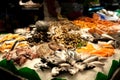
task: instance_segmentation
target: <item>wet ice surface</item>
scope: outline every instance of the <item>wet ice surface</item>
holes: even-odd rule
[[[95,68],[90,70],[82,71],[81,71],[74,75],[72,75],[65,73],[58,76],[56,77],[60,77],[68,80],[95,80],[95,78],[98,71],[99,73],[99,71],[104,73],[107,74],[108,74],[110,68],[112,63],[112,60],[119,60],[120,58],[120,54],[119,56],[120,52],[119,54],[120,50],[116,49],[115,52],[115,54],[113,56],[109,57],[108,58],[105,63],[105,65],[103,69],[102,69],[98,67]],[[52,78],[51,74],[51,70],[49,69],[44,70],[46,71],[37,70],[38,69],[34,68],[34,65],[40,61],[39,59],[34,59],[32,60],[33,61],[29,60],[21,67],[28,67],[36,70],[39,75],[42,80],[51,80]]]

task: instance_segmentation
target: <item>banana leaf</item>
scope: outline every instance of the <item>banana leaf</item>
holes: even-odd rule
[[[99,71],[95,80],[107,80],[108,77],[106,77],[108,76],[100,72]]]
[[[114,61],[113,59],[112,64],[109,71],[107,75],[103,74],[105,73],[98,72],[96,76],[96,79],[94,80],[110,80],[115,72],[120,66],[120,59],[119,61],[115,60]]]
[[[36,71],[27,67],[25,67],[18,69],[16,68],[12,60],[9,61],[5,59],[4,58],[1,62],[0,60],[0,67],[1,67],[11,72],[11,73],[15,73],[13,74],[23,77],[28,80],[41,80],[37,73],[36,72]],[[0,74],[2,74],[1,72]]]
[[[31,69],[27,67],[23,67],[25,68],[22,68],[18,70],[20,76],[27,78],[29,80],[41,80],[38,75],[35,71],[36,70]]]
[[[55,77],[56,78],[51,79],[54,80],[66,80],[68,79],[64,79]]]
[[[5,59],[4,58],[1,62],[0,60],[0,67],[2,67],[16,74],[18,73],[17,69],[13,63],[13,61],[11,60],[9,61]]]

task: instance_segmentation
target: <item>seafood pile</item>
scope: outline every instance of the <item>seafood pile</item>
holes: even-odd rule
[[[64,20],[66,21],[62,20],[64,21],[48,21],[50,22],[42,21],[38,21],[34,24],[36,25],[30,25],[30,27],[26,29],[28,30],[21,33],[18,31],[20,33],[13,34],[9,34],[5,36],[1,39],[1,43],[3,44],[5,43],[6,45],[8,42],[9,41],[15,39],[15,40],[14,44],[10,43],[8,44],[11,44],[11,47],[10,47],[8,52],[7,53],[15,52],[16,50],[14,52],[14,49],[19,48],[15,45],[18,45],[22,47],[26,46],[28,47],[32,47],[36,46],[36,54],[40,57],[54,53],[56,50],[60,50],[65,49],[63,50],[69,49],[73,49],[79,53],[79,54],[83,53],[94,54],[94,55],[106,57],[111,56],[114,54],[114,49],[119,47],[120,42],[119,41],[118,36],[111,34],[99,34],[90,32],[90,29],[88,28],[81,28],[78,26],[74,25],[72,21]],[[102,45],[102,47],[97,49],[92,45],[88,43],[89,41],[93,43],[95,43],[99,44],[99,41],[106,41],[106,44]],[[90,19],[92,23],[93,22],[95,22],[91,20],[93,19],[87,18],[81,18],[81,20],[88,22]],[[1,52],[3,51],[4,52],[2,49],[4,48],[7,49],[7,48],[1,45]],[[115,24],[111,22],[110,24],[112,25]],[[18,35],[21,36],[23,37],[18,37]],[[104,50],[107,52],[106,54],[104,51]],[[8,54],[6,55],[10,55],[12,54]],[[110,54],[107,53],[109,52]],[[7,58],[9,57],[4,57]],[[13,53],[15,54],[17,53]],[[11,59],[10,57],[9,59]],[[100,24],[100,21],[99,22]],[[25,36],[22,36],[23,35]],[[7,40],[7,43],[6,42]]]
[[[50,24],[49,32],[51,36],[51,40],[56,42],[62,44],[68,49],[76,48],[78,44],[78,43],[85,44],[86,44],[86,41],[81,38],[81,34],[80,30],[81,30],[78,26],[74,25],[71,21],[61,21],[57,22],[54,22]]]
[[[107,34],[116,33],[120,30],[120,28],[118,29],[119,28],[115,28],[116,25],[116,27],[120,25],[116,22],[115,22],[104,20],[96,19],[96,18],[82,17],[84,18],[80,18],[78,19],[73,21],[73,23],[77,25],[81,28],[90,28],[90,32],[94,33],[94,32],[99,34],[103,34],[103,33]]]
[[[114,22],[105,20],[102,20],[100,19],[98,14],[93,14],[93,18],[87,17],[82,17],[78,19],[73,21],[73,25],[74,24],[80,27],[81,29],[80,33],[81,32],[82,33],[81,36],[83,38],[86,40],[87,40],[93,43],[98,43],[98,41],[103,41],[107,42],[111,41],[110,42],[114,47],[115,48],[119,48],[119,40],[120,40],[119,38],[120,26],[118,22]]]
[[[34,24],[36,25],[32,25],[29,27],[29,31],[30,30],[28,34],[25,35],[27,40],[28,41],[30,45],[35,45],[39,43],[48,42],[51,40],[50,35],[49,37],[48,30],[49,24],[47,22],[43,21],[38,21]],[[24,32],[24,34],[25,34],[25,33]]]
[[[25,46],[30,46],[26,43],[29,43],[24,40],[26,40],[25,36],[24,36],[17,34],[13,34],[9,33],[9,34],[2,36],[0,40],[0,52],[4,52],[3,53],[7,51],[8,53],[9,51],[14,49],[14,47],[17,47],[20,46],[18,47],[22,46],[20,47]]]
[[[74,75],[80,72],[87,70],[97,68],[95,67],[103,68],[105,64],[104,63],[107,58],[115,54],[115,49],[118,48],[119,48],[119,39],[118,35],[116,38],[116,33],[117,35],[118,33],[119,28],[115,28],[114,31],[108,32],[110,31],[107,31],[102,29],[104,28],[100,27],[101,25],[108,24],[106,25],[108,29],[108,30],[113,28],[110,26],[118,25],[118,24],[113,22],[105,21],[100,20],[99,22],[98,20],[99,25],[96,24],[98,23],[94,23],[95,26],[87,27],[83,28],[78,25],[77,26],[72,23],[74,22],[68,21],[63,21],[47,22],[49,23],[46,31],[49,36],[49,41],[43,41],[41,42],[45,42],[40,45],[37,53],[39,53],[40,57],[40,62],[37,63],[33,66],[36,68],[42,70],[40,71],[49,70],[47,69],[51,70],[51,75],[53,76],[57,76],[64,72],[67,73],[67,72],[72,75]],[[62,45],[62,48],[57,46],[57,48],[56,48],[52,46],[51,48],[51,41],[52,41],[59,46]],[[103,30],[101,33],[94,31],[91,31],[96,29]],[[79,45],[80,42],[81,46],[79,47],[76,46]],[[91,20],[93,19],[88,18]],[[89,23],[88,25],[90,26]],[[115,30],[115,34],[114,32]],[[115,35],[113,35],[114,33]],[[91,41],[91,45],[90,43]],[[92,21],[91,22],[92,24]],[[53,46],[53,43],[52,44]]]
[[[85,53],[93,55],[105,57],[109,57],[113,55],[115,52],[114,50],[116,49],[110,44],[104,42],[100,42],[100,40],[96,46],[95,47],[93,43],[91,43],[93,44],[89,43],[84,47],[78,48],[77,47],[76,52],[81,53]]]
[[[39,57],[41,57],[53,54],[56,50],[65,50],[65,47],[55,42],[49,42],[47,43],[43,43],[39,45],[38,44],[38,49],[36,49],[37,54],[38,52]]]
[[[36,54],[36,49],[33,48],[35,47],[31,47],[27,41],[27,38],[25,36],[18,34],[14,34],[10,33],[5,35],[4,35],[1,37],[0,44],[1,42],[0,47],[0,51],[2,55],[1,54],[2,59],[13,60],[15,64],[19,65],[19,66],[23,65],[29,58],[31,60],[38,57],[37,52]]]
[[[12,60],[13,60],[14,63],[20,66],[22,66],[28,59],[31,60],[38,57],[38,54],[34,51],[36,50],[34,50],[29,47],[18,47],[13,50],[8,52],[6,52],[4,53],[3,58],[3,59]]]
[[[63,45],[67,48],[76,48],[79,42],[80,43],[86,43],[86,41],[81,38],[80,28],[73,24],[72,22],[68,21],[57,21],[51,22],[53,21],[48,22],[42,21],[37,21],[33,27],[32,28],[32,29],[29,34],[25,35],[27,36],[27,40],[30,44],[35,45],[35,43],[41,43],[53,41],[59,43],[57,44],[61,44]]]
[[[14,34],[8,34],[0,38],[0,49],[1,53],[4,53],[2,57],[2,59],[13,60],[15,64],[21,66],[26,65],[27,60],[28,61],[32,61],[36,59],[40,60],[36,62],[33,63],[35,69],[40,70],[43,74],[45,70],[50,70],[50,73],[52,77],[57,76],[63,73],[67,73],[71,75],[75,75],[75,74],[83,72],[83,71],[92,70],[96,68],[104,68],[106,60],[111,57],[115,55],[115,49],[119,49],[120,47],[120,36],[119,32],[120,28],[118,23],[107,21],[101,20],[100,21],[98,17],[95,17],[98,15],[94,15],[93,18],[84,17],[74,21],[62,20],[64,21],[47,21],[49,22],[43,21],[38,21],[33,25],[31,25],[27,28],[21,31],[17,30]],[[115,26],[118,25],[117,27]]]
[[[51,75],[53,76],[57,76],[64,72],[67,73],[67,72],[72,75],[74,75],[79,72],[83,72],[81,71],[92,69],[96,67],[102,68],[104,65],[104,61],[107,59],[104,57],[100,57],[93,55],[89,55],[85,54],[83,55],[79,54],[72,50],[56,50],[54,53],[48,56],[45,56],[41,57],[40,62],[35,64],[35,66],[34,67],[42,70],[51,69]]]

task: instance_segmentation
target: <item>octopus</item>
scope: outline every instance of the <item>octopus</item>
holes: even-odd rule
[[[53,51],[60,50],[64,49],[65,51],[65,47],[64,46],[52,41],[51,42],[45,43],[38,45],[37,54],[38,52],[39,57],[47,56],[53,54],[55,52]]]
[[[4,53],[3,58],[3,59],[12,60],[13,60],[14,63],[20,66],[24,64],[28,59],[31,60],[38,57],[38,54],[33,50],[29,47],[18,47],[13,50],[8,52],[6,52]]]

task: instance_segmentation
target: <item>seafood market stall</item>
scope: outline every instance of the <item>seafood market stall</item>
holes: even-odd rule
[[[110,21],[106,20],[100,20],[98,15],[94,14],[92,18],[88,17],[82,17],[72,21],[67,20],[51,21],[41,21],[39,20],[32,25],[28,27],[16,29],[14,33],[2,34],[0,36],[0,53],[0,65],[1,69],[4,68],[11,72],[23,78],[20,79],[23,80],[27,80],[25,79],[36,80],[114,80],[118,77],[114,74],[116,72],[115,71],[119,69],[120,61],[119,63],[120,55],[120,24],[117,22]],[[31,76],[29,76],[25,74],[29,74]],[[1,76],[0,77],[2,80]]]

